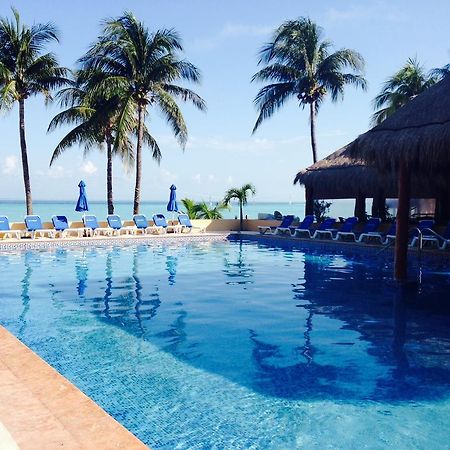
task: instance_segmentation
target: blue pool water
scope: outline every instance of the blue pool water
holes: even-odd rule
[[[159,245],[0,253],[0,322],[153,449],[387,449],[445,449],[450,443],[450,274],[445,262],[432,263],[422,274],[422,284],[412,283],[401,291],[391,280],[391,261],[361,254],[329,254],[309,249],[275,246],[237,240],[229,242],[169,243]],[[411,278],[416,281],[417,267],[412,267]]]

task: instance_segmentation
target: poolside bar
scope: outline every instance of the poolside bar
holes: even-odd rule
[[[431,198],[437,198],[437,219],[441,220],[449,216],[450,206],[448,191],[450,164],[450,76],[448,76],[413,99],[380,124],[360,136],[348,146],[349,156],[359,159],[376,168],[380,174],[394,173],[398,181],[398,202],[395,259],[395,279],[404,281],[407,276],[407,260],[409,204],[415,179],[420,179],[422,185],[426,185],[431,192]]]

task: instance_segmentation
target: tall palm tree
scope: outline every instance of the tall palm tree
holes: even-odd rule
[[[323,30],[308,18],[299,19],[285,22],[275,31],[272,41],[262,47],[258,64],[265,66],[252,77],[252,81],[271,82],[258,91],[254,101],[260,113],[253,129],[254,134],[263,121],[272,116],[274,112],[283,106],[288,99],[295,97],[303,108],[308,105],[309,109],[311,144],[314,164],[317,160],[317,148],[315,132],[316,120],[316,115],[321,104],[329,93],[333,102],[343,98],[345,86],[350,84],[366,89],[366,81],[363,76],[364,61],[361,55],[353,50],[344,48],[331,53],[332,43],[328,40],[322,40]],[[344,71],[350,69],[349,73]]]
[[[141,192],[142,162],[142,148],[144,141],[144,123],[150,106],[156,106],[163,114],[183,149],[187,140],[187,127],[176,100],[189,101],[202,111],[206,108],[204,100],[192,90],[173,84],[178,80],[187,80],[195,83],[199,83],[199,71],[193,64],[178,57],[177,52],[183,49],[179,35],[173,30],[159,30],[151,34],[147,28],[130,13],[126,12],[122,17],[106,22],[102,34],[97,43],[92,46],[82,61],[86,68],[98,70],[105,74],[100,88],[115,87],[123,91],[122,106],[125,110],[136,112],[138,125],[137,140],[135,155],[136,175],[133,210],[136,215],[139,211]]]
[[[424,68],[416,58],[409,58],[404,66],[392,76],[388,78],[384,84],[380,93],[374,98],[373,105],[376,110],[371,119],[373,125],[379,124],[401,107],[407,103],[413,98],[418,95],[437,82],[444,74],[445,68],[439,70],[443,73],[439,73],[437,68],[428,75]]]
[[[248,183],[239,188],[232,188],[227,191],[224,198],[223,203],[228,206],[233,199],[237,199],[239,203],[240,213],[240,230],[243,231],[243,208],[248,202],[248,198],[250,194],[255,196],[256,192],[255,188],[252,184]]]
[[[23,173],[26,201],[27,214],[32,214],[32,198],[25,128],[25,102],[29,97],[40,94],[44,95],[46,103],[52,100],[51,91],[62,86],[67,82],[66,78],[67,70],[59,65],[56,56],[52,53],[44,53],[46,46],[53,42],[59,42],[57,28],[51,23],[35,24],[30,27],[21,23],[20,16],[17,10],[12,8],[14,18],[11,20],[7,18],[0,18],[0,107],[10,109],[17,102],[19,106],[19,130]]]
[[[65,136],[55,148],[50,162],[51,166],[63,152],[75,144],[83,145],[87,153],[93,146],[101,148],[106,145],[107,179],[107,202],[108,214],[114,214],[113,191],[113,156],[119,155],[126,168],[131,168],[134,163],[134,153],[131,141],[130,131],[136,133],[137,129],[137,123],[135,115],[131,112],[123,109],[121,103],[121,96],[118,90],[98,90],[98,78],[102,76],[89,71],[81,70],[77,74],[77,79],[72,87],[61,90],[58,94],[61,106],[68,108],[57,114],[52,120],[48,128],[49,132],[62,125],[74,125],[73,129]],[[159,162],[162,154],[155,140],[144,127],[144,140],[152,150],[153,157]]]

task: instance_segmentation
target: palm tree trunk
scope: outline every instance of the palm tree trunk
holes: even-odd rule
[[[313,103],[310,103],[310,124],[311,144],[313,156],[313,163],[317,163],[317,151],[316,144],[315,127],[316,117],[315,102],[311,102]]]
[[[108,214],[114,214],[113,193],[113,185],[112,181],[113,177],[112,151],[112,147],[111,136],[108,136],[106,140],[107,146],[107,202]]]
[[[21,151],[23,174],[24,183],[26,202],[26,207],[27,215],[33,214],[31,188],[29,172],[28,159],[26,142],[25,135],[24,98],[19,101],[19,127],[20,139]]]
[[[243,231],[243,206],[241,201],[240,204],[240,231]]]
[[[143,120],[143,115],[144,113],[142,105],[138,105],[138,134],[137,139],[136,158],[135,162],[136,164],[136,177],[135,184],[134,203],[133,214],[139,214],[139,210],[141,194],[141,187],[142,165],[142,152],[143,130],[144,123]]]

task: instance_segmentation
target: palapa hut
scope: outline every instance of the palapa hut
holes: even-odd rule
[[[349,155],[353,158],[361,159],[374,166],[382,173],[396,173],[398,180],[398,199],[395,274],[397,279],[406,279],[409,208],[411,189],[411,175],[416,176],[429,181],[435,193],[438,212],[442,216],[448,215],[450,200],[450,75],[413,99],[380,124],[360,136],[348,146]]]
[[[383,218],[385,217],[385,201],[386,197],[396,196],[395,185],[392,181],[392,177],[381,177],[377,170],[360,159],[349,157],[347,145],[314,164],[299,172],[294,179],[294,184],[298,183],[304,185],[306,201],[305,208],[305,215],[313,214],[313,201],[321,199],[355,199],[355,215],[361,219],[366,215],[366,198],[373,198],[372,215]]]
[[[305,186],[305,215],[313,214],[313,201],[323,199],[355,199],[355,209],[354,214],[361,220],[366,217],[366,198],[373,198],[371,215],[385,219],[386,213],[385,206],[387,198],[397,198],[397,185],[396,174],[391,172],[383,173],[361,159],[351,157],[349,153],[350,143],[314,164],[298,172],[294,180],[294,184],[298,183]],[[411,195],[415,198],[434,198],[433,184],[414,175],[412,183]]]

